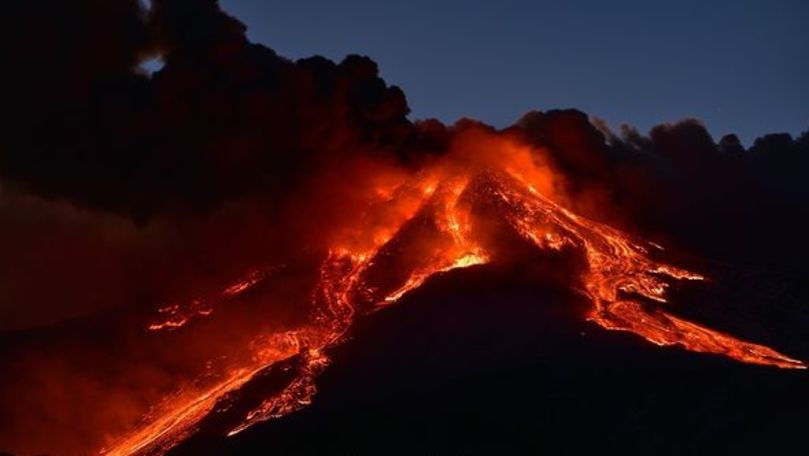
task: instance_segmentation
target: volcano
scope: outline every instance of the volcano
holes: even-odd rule
[[[0,450],[16,454],[137,455],[388,453],[513,453],[568,448],[572,452],[670,453],[789,448],[796,445],[807,410],[807,288],[809,135],[767,134],[746,149],[733,134],[716,141],[695,118],[654,127],[647,135],[625,126],[619,133],[577,109],[531,111],[510,127],[496,128],[465,118],[450,126],[433,119],[411,121],[404,92],[381,78],[375,61],[354,54],[337,63],[319,56],[293,61],[247,39],[244,26],[212,0],[154,0],[148,9],[137,0],[81,0],[72,9],[57,1],[9,6],[15,72],[10,72],[0,146],[0,251],[0,334]],[[42,30],[80,30],[68,40]],[[153,73],[143,69],[148,58],[162,61]]]
[[[316,378],[329,363],[328,351],[346,338],[357,316],[391,306],[436,275],[495,261],[507,252],[502,239],[514,238],[523,244],[518,249],[534,248],[543,251],[577,250],[583,258],[580,292],[592,302],[587,318],[604,328],[632,332],[657,345],[680,345],[688,350],[721,354],[741,362],[785,368],[806,369],[805,364],[767,347],[741,340],[673,315],[664,309],[667,280],[703,280],[702,276],[652,260],[649,249],[663,250],[661,246],[644,246],[619,231],[574,214],[543,194],[553,188],[548,170],[534,164],[532,151],[504,141],[498,154],[499,166],[478,156],[460,155],[387,187],[376,188],[355,224],[345,229],[323,263],[311,303],[311,322],[283,334],[270,334],[251,344],[254,363],[226,372],[220,382],[170,406],[141,429],[103,452],[110,454],[164,454],[192,434],[202,421],[221,421],[210,417],[220,410],[229,411],[225,403],[239,399],[241,390],[261,376],[289,377],[228,428],[223,428],[230,437],[260,422],[290,414],[311,403],[316,390]],[[205,317],[215,310],[182,309],[174,308],[171,321],[152,324],[150,330],[181,327],[194,316]],[[226,288],[222,293],[225,297],[246,292],[262,281],[250,276]]]

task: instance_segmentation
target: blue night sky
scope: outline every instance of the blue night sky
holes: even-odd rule
[[[414,119],[436,117],[449,123],[461,117],[473,117],[501,127],[512,123],[528,110],[574,107],[605,120],[614,127],[627,122],[645,132],[654,124],[693,116],[703,120],[715,137],[735,131],[747,145],[755,136],[769,132],[800,133],[809,125],[809,0],[659,1],[472,1],[413,0],[402,2],[363,0],[320,1],[314,0],[220,0],[222,7],[247,25],[249,37],[292,59],[318,54],[337,60],[350,53],[366,54],[378,62],[383,78],[406,91]]]

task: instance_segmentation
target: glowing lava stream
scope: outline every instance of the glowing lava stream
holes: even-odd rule
[[[558,249],[569,246],[583,250],[589,267],[583,278],[584,292],[594,304],[588,319],[605,328],[632,332],[657,345],[680,345],[691,351],[721,354],[743,362],[785,368],[805,368],[804,364],[764,346],[746,342],[674,316],[659,308],[642,304],[636,296],[665,304],[666,279],[702,280],[700,275],[655,262],[645,249],[617,230],[574,214],[545,196],[534,178],[507,168],[497,172],[486,171],[460,177],[421,176],[411,183],[404,183],[380,194],[386,197],[376,201],[358,229],[348,230],[344,240],[332,248],[320,271],[320,278],[312,297],[312,318],[308,325],[294,331],[266,336],[256,345],[253,363],[225,374],[220,382],[209,388],[187,394],[167,404],[146,421],[144,426],[101,452],[108,455],[164,454],[193,433],[201,420],[216,410],[220,401],[239,389],[270,365],[301,354],[302,365],[293,380],[281,391],[265,400],[227,434],[233,435],[261,421],[286,415],[308,405],[316,391],[314,380],[327,364],[326,349],[342,341],[358,312],[372,311],[393,303],[437,273],[488,262],[489,254],[473,235],[470,205],[461,202],[487,201],[497,206],[510,227],[540,249]],[[376,285],[371,277],[375,265],[395,254],[394,244],[414,222],[429,220],[434,234],[417,259],[407,263],[406,274],[394,285]],[[225,295],[240,293],[258,282],[249,278],[227,289]],[[173,310],[168,327],[182,326],[186,320]],[[191,308],[192,315],[208,315],[200,309]],[[164,328],[157,322],[152,329]]]

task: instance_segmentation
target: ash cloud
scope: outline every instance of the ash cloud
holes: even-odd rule
[[[809,187],[803,182],[809,173],[809,130],[796,138],[784,133],[770,134],[759,138],[746,150],[735,135],[726,135],[716,142],[698,119],[686,119],[676,123],[657,125],[646,136],[626,125],[616,134],[602,123],[577,110],[555,110],[527,113],[513,128],[533,143],[546,149],[556,167],[566,178],[566,190],[570,204],[586,214],[618,225],[642,235],[684,247],[690,251],[719,258],[780,265],[803,270],[802,258],[809,252],[809,244],[803,234],[809,212]]]
[[[0,172],[5,179],[32,193],[52,198],[57,197],[100,210],[110,210],[143,219],[176,207],[207,210],[222,202],[257,190],[286,191],[298,173],[317,161],[350,153],[365,141],[381,145],[400,143],[413,129],[405,117],[408,111],[403,92],[379,79],[377,65],[366,57],[350,56],[338,64],[319,57],[292,62],[261,45],[247,42],[243,25],[220,10],[216,1],[155,1],[150,12],[142,11],[137,0],[85,1],[69,3],[53,1],[35,5],[16,3],[5,16],[14,70],[6,87],[5,118]],[[150,78],[136,71],[137,63],[148,55],[159,55],[166,65]]]

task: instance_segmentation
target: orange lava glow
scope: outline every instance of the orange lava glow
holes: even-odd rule
[[[227,286],[219,295],[216,300],[196,299],[191,300],[189,304],[183,305],[173,303],[162,307],[157,310],[160,318],[149,324],[147,329],[152,331],[171,330],[179,328],[185,325],[194,318],[202,316],[210,316],[213,312],[214,302],[223,302],[236,297],[247,291],[266,277],[266,275],[272,271],[268,269],[260,269],[250,273],[245,277]]]
[[[266,367],[298,355],[303,362],[293,381],[243,416],[242,422],[228,431],[231,436],[255,424],[291,413],[309,404],[316,391],[315,378],[329,364],[328,348],[341,343],[358,315],[392,305],[434,276],[450,270],[484,264],[494,259],[494,251],[477,229],[475,208],[482,204],[498,208],[496,214],[520,237],[542,250],[574,249],[583,253],[587,266],[582,278],[583,292],[593,304],[587,319],[604,328],[631,332],[657,345],[678,345],[690,351],[720,354],[742,362],[784,368],[805,368],[805,364],[764,346],[747,342],[674,316],[665,310],[667,287],[672,280],[703,280],[701,275],[656,262],[644,246],[660,247],[634,241],[622,232],[575,214],[561,205],[554,191],[554,175],[536,159],[536,151],[500,138],[443,159],[370,194],[356,221],[338,232],[320,270],[319,279],[311,296],[311,316],[308,323],[293,331],[261,336],[251,345],[252,361],[222,374],[221,381],[210,387],[184,391],[169,399],[146,417],[141,427],[111,442],[101,453],[110,455],[163,454],[194,432],[200,420],[217,410],[223,399],[246,384]],[[215,300],[197,302],[189,308],[169,307],[160,314],[169,317],[153,323],[148,329],[179,328],[192,317],[212,312],[214,304],[246,291],[262,279],[261,273],[255,273],[225,288]],[[389,272],[380,276],[380,267]],[[498,150],[479,151],[488,147]]]

